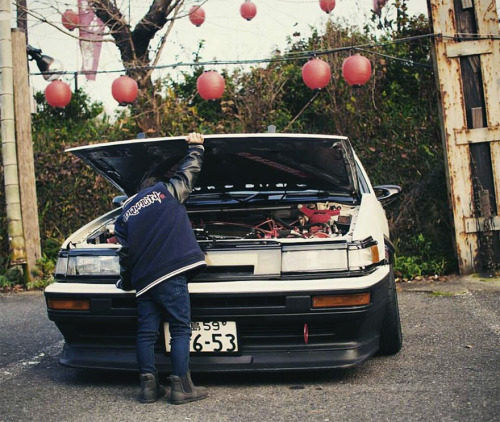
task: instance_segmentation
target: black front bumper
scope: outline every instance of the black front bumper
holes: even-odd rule
[[[307,292],[266,295],[192,295],[192,321],[237,321],[239,350],[236,354],[191,353],[190,368],[194,372],[278,370],[317,369],[347,367],[359,364],[377,352],[379,345],[380,331],[384,315],[389,279],[389,274],[369,289],[352,291]],[[66,340],[60,363],[70,367],[137,371],[135,351],[136,310],[134,297],[128,294],[98,295],[81,293],[70,297],[91,298],[91,310],[86,312],[48,310],[49,318],[56,323]],[[371,304],[364,306],[324,309],[311,309],[311,295],[359,293],[371,292]],[[163,334],[161,329],[156,348],[156,363],[160,372],[170,372],[170,359],[165,350]],[[46,293],[47,298],[68,297],[63,293]],[[307,341],[304,336],[304,327],[307,323],[309,335]]]

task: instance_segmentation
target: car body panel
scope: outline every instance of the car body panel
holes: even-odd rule
[[[388,301],[387,294],[393,276],[391,264],[392,247],[385,212],[377,198],[367,175],[347,138],[323,135],[238,134],[206,136],[205,162],[195,189],[185,206],[207,263],[207,269],[194,277],[189,284],[193,322],[235,321],[239,347],[236,353],[192,352],[191,371],[231,371],[317,369],[357,365],[377,352]],[[114,237],[114,221],[122,209],[117,208],[78,229],[62,244],[56,269],[56,282],[45,289],[49,317],[63,333],[66,342],[60,362],[66,366],[101,369],[137,370],[135,358],[135,336],[137,313],[134,291],[126,292],[114,287],[119,276],[118,255],[119,245]],[[178,137],[127,141],[69,149],[128,195],[134,194],[136,185],[144,176],[169,175],[186,150],[185,139]],[[159,371],[171,371],[161,329],[155,355]],[[71,301],[85,300],[89,305],[87,310],[58,309],[50,304],[59,299]],[[343,302],[325,307],[313,305],[318,298],[357,298],[368,298],[367,302]]]

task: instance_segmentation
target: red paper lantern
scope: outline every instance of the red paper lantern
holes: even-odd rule
[[[200,25],[204,23],[205,19],[205,13],[203,9],[199,6],[192,6],[189,12],[189,18],[192,24],[193,24],[199,27]]]
[[[349,85],[359,86],[363,85],[370,79],[372,70],[370,61],[365,57],[358,54],[351,56],[344,60],[342,67],[342,74],[344,78]]]
[[[79,26],[80,21],[78,13],[70,9],[67,9],[62,15],[62,23],[64,27],[70,31],[72,31]]]
[[[316,58],[309,61],[303,66],[302,71],[302,77],[304,82],[309,88],[314,89],[321,89],[328,85],[331,77],[331,71],[330,67],[328,63],[318,58]]]
[[[240,13],[243,18],[249,21],[255,17],[257,12],[257,9],[255,4],[250,1],[252,0],[245,0],[245,1],[240,7]]]
[[[320,0],[320,5],[321,9],[327,13],[330,13],[335,7],[335,0]]]
[[[197,80],[197,88],[198,92],[203,99],[208,100],[214,100],[222,97],[225,87],[225,80],[220,74],[215,71],[207,71],[200,75]]]
[[[127,76],[121,76],[114,80],[112,84],[112,95],[115,100],[121,105],[126,105],[131,103],[135,101],[138,93],[138,86],[137,82],[133,79]]]
[[[68,84],[59,80],[55,80],[48,85],[45,90],[45,96],[48,104],[53,107],[62,108],[68,105],[71,100],[72,95],[71,90]]]

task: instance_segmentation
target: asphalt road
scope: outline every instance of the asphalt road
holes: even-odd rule
[[[58,365],[57,361],[62,345],[62,338],[53,324],[47,318],[42,293],[29,293],[0,295],[1,322],[0,333],[0,421],[218,421],[324,421],[497,421],[500,413],[500,280],[482,281],[461,278],[451,282],[432,284],[422,283],[408,284],[398,293],[399,297],[405,342],[403,350],[395,357],[375,357],[354,369],[335,371],[261,374],[193,375],[195,382],[210,388],[210,397],[206,400],[175,407],[163,401],[147,405],[139,404],[137,375],[69,369]]]

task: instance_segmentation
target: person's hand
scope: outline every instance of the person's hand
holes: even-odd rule
[[[204,140],[204,138],[202,134],[194,132],[192,132],[187,136],[186,141],[189,144],[203,144]]]

